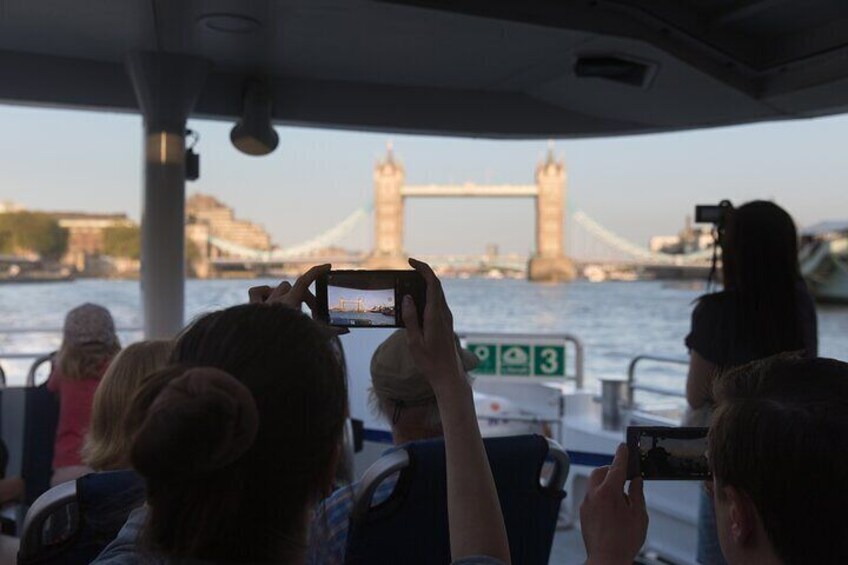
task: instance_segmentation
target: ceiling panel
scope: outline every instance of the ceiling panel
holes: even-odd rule
[[[103,61],[121,61],[127,52],[133,49],[156,49],[150,0],[3,0],[0,4],[0,50],[28,53],[56,55]]]
[[[656,70],[652,80],[646,87],[633,86],[597,78],[583,78],[576,76],[572,69],[562,75],[539,86],[534,95],[550,104],[561,105],[585,114],[660,126],[672,127],[683,122],[701,125],[712,125],[744,117],[752,119],[768,117],[777,113],[763,103],[727,86],[714,78],[671,57],[647,44],[618,38],[597,37],[566,57],[574,61],[579,56],[602,55],[622,55],[641,62],[654,65]]]
[[[240,113],[244,79],[253,76],[265,77],[273,86],[277,119],[292,123],[389,130],[500,136],[582,136],[645,132],[840,112],[848,106],[848,0],[601,0],[597,2],[537,0],[215,0],[0,0],[0,101],[135,111],[135,100],[122,62],[131,50],[191,53],[212,61],[212,71],[195,111],[205,116],[230,119]],[[573,71],[576,57],[587,54],[642,59],[654,62],[659,70],[648,88],[636,88],[601,79],[578,79]],[[223,16],[250,23],[239,33],[215,30],[210,22]]]

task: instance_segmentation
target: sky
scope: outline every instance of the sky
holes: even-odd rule
[[[848,219],[848,115],[810,120],[741,126],[689,132],[581,140],[555,140],[554,152],[565,160],[568,173],[568,208],[582,211],[621,236],[645,246],[650,236],[676,233],[697,203],[715,203],[726,197],[737,203],[757,198],[772,199],[789,210],[801,227],[829,219]],[[287,246],[311,239],[372,200],[374,165],[390,140],[406,169],[406,184],[463,182],[532,184],[535,166],[547,151],[547,141],[514,141],[447,138],[285,127],[277,127],[281,143],[273,154],[260,158],[241,155],[229,142],[230,123],[193,120],[188,125],[200,133],[201,179],[187,184],[187,193],[208,192],[234,208],[238,217],[263,224],[278,245]],[[0,105],[0,200],[12,200],[32,209],[125,213],[139,220],[141,199],[141,118],[135,115],[36,108]],[[482,253],[488,243],[498,244],[502,252],[529,253],[534,247],[534,208],[531,199],[411,200],[407,201],[405,243],[407,251],[415,254]],[[355,249],[369,249],[373,239],[371,222],[352,233],[342,244]]]

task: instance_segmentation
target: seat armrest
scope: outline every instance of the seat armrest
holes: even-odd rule
[[[548,446],[548,457],[554,460],[555,466],[554,470],[547,487],[557,492],[563,491],[570,471],[570,458],[566,452],[559,443],[549,438],[546,438]]]
[[[76,481],[69,481],[51,488],[36,499],[27,511],[21,536],[20,549],[19,555],[21,559],[29,558],[37,554],[41,547],[41,538],[45,521],[58,510],[76,501],[77,497],[77,488]]]
[[[407,467],[410,460],[408,452],[404,449],[399,449],[381,457],[369,467],[357,485],[354,495],[354,505],[351,514],[351,520],[357,520],[361,518],[369,511],[374,494],[381,483],[389,477]]]

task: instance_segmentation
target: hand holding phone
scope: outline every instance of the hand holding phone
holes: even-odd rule
[[[441,391],[463,389],[471,400],[471,393],[459,354],[453,326],[453,316],[445,298],[441,283],[428,264],[410,258],[410,263],[422,277],[426,286],[426,307],[424,308],[410,295],[405,295],[402,311],[407,328],[408,343],[417,367],[426,375],[438,399]],[[473,401],[469,407],[474,410]],[[439,400],[441,410],[443,400]]]
[[[284,280],[275,288],[266,285],[251,287],[248,292],[250,303],[277,303],[286,305],[297,310],[301,309],[303,303],[306,303],[310,310],[314,313],[316,309],[316,300],[309,288],[311,284],[331,270],[331,264],[325,264],[312,267],[292,284]]]
[[[589,476],[587,491],[580,509],[581,530],[588,558],[586,563],[632,563],[644,543],[647,533],[648,519],[642,481],[638,478],[631,480],[625,495],[625,487],[630,456],[626,447],[622,443],[617,450],[611,466],[597,468]]]

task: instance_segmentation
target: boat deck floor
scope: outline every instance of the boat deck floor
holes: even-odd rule
[[[552,565],[575,565],[584,563],[586,559],[586,555],[580,530],[574,527],[566,529],[558,529],[555,534],[549,562]]]

